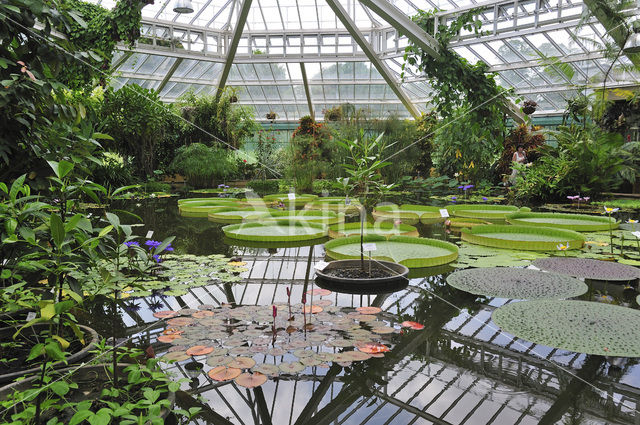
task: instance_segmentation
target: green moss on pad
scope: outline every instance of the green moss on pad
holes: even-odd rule
[[[585,232],[600,231],[618,228],[618,224],[615,218],[582,214],[549,213],[529,212],[518,212],[505,216],[508,222],[515,225],[538,226],[558,228]]]
[[[364,229],[365,235],[378,235],[388,237],[395,235],[411,236],[418,237],[419,233],[415,227],[405,224],[401,224],[395,227],[393,223],[378,221],[374,223],[367,223]],[[360,235],[361,230],[361,226],[359,222],[353,223],[342,223],[330,226],[329,229],[329,237],[333,238],[337,238],[349,236]]]
[[[393,261],[411,268],[431,267],[449,263],[455,260],[458,255],[458,248],[453,244],[439,240],[404,236],[391,236],[388,240],[385,236],[373,235],[364,236],[364,242],[375,242],[377,250],[370,252],[373,259]],[[351,236],[331,240],[325,244],[325,249],[328,256],[334,259],[360,259],[360,236]]]
[[[539,251],[557,251],[557,244],[568,245],[569,249],[580,249],[584,245],[585,239],[581,234],[570,230],[548,228],[544,227],[499,225],[483,225],[474,227],[469,229],[465,228],[461,230],[461,234],[462,240],[475,244],[499,248]]]
[[[495,267],[491,268],[476,268],[457,271],[447,277],[447,283],[456,288],[473,294],[512,299],[557,299],[577,297],[587,292],[589,287],[583,282],[569,276],[553,273],[548,273],[530,269],[502,267]]]
[[[275,242],[298,241],[317,239],[326,237],[328,231],[326,226],[317,223],[301,222],[293,220],[275,220],[264,222],[252,222],[228,225],[222,228],[223,231],[228,238],[252,241],[265,242]]]
[[[546,346],[587,354],[618,357],[640,357],[640,340],[637,327],[640,322],[640,310],[603,303],[571,300],[537,300],[510,303],[499,308],[492,314],[493,321],[502,329],[522,339]]]

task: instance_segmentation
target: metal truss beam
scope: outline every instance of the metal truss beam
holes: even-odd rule
[[[177,58],[162,80],[161,82],[156,89],[159,93],[163,90],[166,85],[170,80],[173,75],[184,59],[182,58]]]
[[[439,47],[438,43],[432,36],[428,34],[408,17],[407,15],[385,0],[360,0],[361,3],[373,11],[391,25],[405,35],[425,52],[434,57],[439,57]]]
[[[533,60],[531,61],[524,61],[492,66],[489,68],[489,72],[496,72],[537,67],[544,66],[539,60]],[[603,52],[599,52],[584,54],[567,56],[558,58],[557,62],[553,63],[570,63],[602,59],[606,57]]]
[[[595,90],[602,89],[602,82],[597,84],[590,84],[585,87],[584,85],[562,85],[543,87],[534,87],[520,90],[519,88],[515,90],[517,94],[523,95],[545,93],[561,92],[582,90],[586,89],[591,90]],[[619,83],[607,83],[606,90],[619,88],[626,89],[633,89],[638,87],[637,83],[629,82],[623,82]]]
[[[133,53],[133,51],[125,51],[121,57],[119,59],[112,63],[111,68],[112,71],[115,71],[131,57]]]
[[[367,56],[371,62],[404,105],[413,117],[418,120],[420,113],[396,80],[388,66],[378,57],[372,47],[362,34],[358,29],[355,23],[349,16],[347,12],[337,0],[326,0],[328,4],[359,46]]]
[[[218,88],[217,95],[219,96],[224,88],[237,51],[238,46],[247,18],[252,2],[252,0],[243,0],[231,41],[227,53],[226,61],[218,82]]]
[[[592,0],[584,0],[584,3],[590,11],[599,21],[604,27],[609,35],[622,50],[631,32],[628,24],[624,19],[620,19],[607,2]],[[640,66],[640,54],[636,53],[637,54],[625,54],[635,66]]]
[[[304,63],[300,63],[301,73],[302,75],[305,92],[305,94],[308,106],[310,115],[315,122],[315,116],[312,102],[311,97],[307,75],[306,71],[306,67]]]

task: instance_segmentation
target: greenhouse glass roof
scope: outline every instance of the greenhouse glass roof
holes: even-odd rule
[[[427,79],[416,70],[408,68],[401,79],[404,49],[416,37],[437,51],[437,42],[407,19],[419,10],[439,9],[438,22],[446,21],[462,11],[477,7],[483,24],[481,35],[463,33],[448,46],[473,63],[483,59],[498,76],[497,81],[506,89],[512,88],[517,96],[535,100],[539,105],[538,114],[559,114],[564,110],[567,100],[578,93],[600,87],[611,63],[604,53],[605,43],[615,43],[597,18],[582,19],[590,1],[556,0],[473,1],[465,0],[193,0],[193,14],[178,14],[172,11],[173,0],[164,0],[143,8],[142,36],[133,51],[121,44],[114,58],[115,86],[133,83],[159,90],[163,101],[172,102],[189,90],[199,94],[215,93],[219,86],[237,87],[239,103],[253,106],[259,119],[270,111],[276,112],[279,121],[294,121],[311,112],[320,120],[324,109],[347,102],[375,116],[411,117],[429,109],[430,89]],[[620,55],[607,77],[607,88],[626,88],[638,85],[639,75],[631,66],[631,58]],[[112,8],[114,0],[97,0],[103,7]]]

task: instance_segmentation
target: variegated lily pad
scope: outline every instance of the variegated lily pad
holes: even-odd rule
[[[186,360],[192,357],[184,352],[186,351],[173,351],[175,352],[170,352],[161,357],[161,360],[166,362],[173,361],[177,361],[177,362]]]
[[[225,366],[219,366],[212,369],[208,372],[209,377],[214,380],[219,381],[228,381],[234,379],[242,373],[240,369],[234,368],[229,368]]]
[[[294,374],[303,371],[305,368],[305,366],[299,362],[283,362],[278,365],[278,366],[280,370],[284,373],[290,374]]]
[[[233,358],[225,355],[216,355],[214,356],[210,355],[209,357],[208,355],[206,362],[209,366],[214,367],[220,366],[227,365],[233,360]]]
[[[252,368],[252,371],[258,372],[269,376],[278,376],[280,372],[280,368],[276,365],[270,364],[266,364],[262,363],[264,364],[258,364]]]
[[[257,387],[262,385],[267,382],[267,377],[263,374],[258,372],[252,373],[245,372],[241,374],[237,377],[235,379],[236,384],[249,389]]]
[[[293,353],[293,355],[299,358],[302,358],[312,356],[315,354],[314,352],[310,350],[300,349],[299,350],[295,350]]]
[[[246,357],[236,357],[236,358],[232,360],[229,364],[229,368],[230,367],[241,369],[245,369],[252,368],[257,363],[252,358]]]

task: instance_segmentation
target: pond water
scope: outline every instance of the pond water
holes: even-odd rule
[[[392,348],[383,358],[374,358],[342,366],[332,362],[307,367],[300,372],[271,378],[262,386],[249,390],[231,382],[218,382],[208,378],[209,365],[182,388],[189,393],[200,396],[199,401],[178,396],[178,405],[203,407],[203,414],[191,423],[202,424],[555,424],[640,423],[640,367],[636,359],[612,359],[575,353],[534,344],[503,332],[491,321],[492,310],[513,300],[477,297],[447,286],[444,273],[431,276],[411,279],[406,289],[390,294],[368,296],[333,293],[322,298],[346,312],[361,306],[381,306],[382,312],[377,319],[396,331],[380,337]],[[298,303],[304,291],[313,287],[313,267],[309,287],[304,287],[309,257],[315,263],[325,259],[323,246],[275,249],[237,247],[225,239],[220,225],[203,218],[179,217],[176,198],[128,202],[120,207],[141,216],[145,224],[135,230],[141,237],[151,230],[156,241],[175,235],[175,253],[201,255],[218,254],[241,258],[247,264],[240,283],[211,285],[190,289],[188,294],[180,297],[153,296],[136,301],[139,310],[123,309],[121,329],[143,348],[154,342],[166,327],[151,315],[157,310],[193,308],[205,303],[215,308],[227,303],[268,308],[274,303],[287,303],[286,287],[292,287],[291,299]],[[442,225],[417,225],[421,235],[457,242],[457,236],[445,232]],[[260,364],[296,361],[290,354],[278,357],[255,352],[252,358]],[[190,377],[186,366],[194,360],[184,360],[166,366],[179,377]],[[399,324],[408,319],[425,325],[423,330],[402,330]],[[155,345],[156,355],[163,355],[172,345]],[[622,287],[608,292],[612,296],[623,296]],[[92,320],[100,322],[97,312]]]

